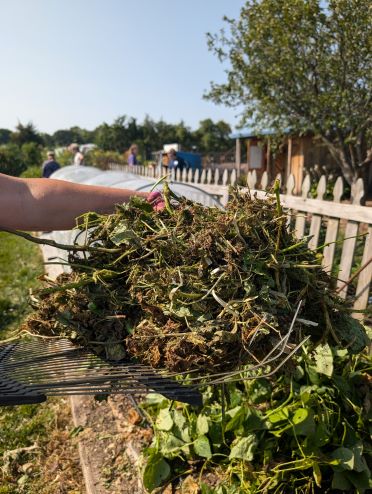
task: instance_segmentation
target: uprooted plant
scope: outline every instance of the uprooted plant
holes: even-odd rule
[[[141,362],[179,372],[195,369],[208,373],[237,369],[242,365],[260,362],[286,335],[300,300],[302,305],[289,340],[286,352],[308,335],[314,343],[329,341],[358,353],[365,345],[366,339],[362,326],[349,315],[350,309],[329,287],[329,277],[322,269],[320,255],[308,249],[306,240],[298,240],[288,231],[286,218],[276,194],[262,200],[234,189],[226,210],[205,207],[182,198],[175,199],[169,188],[165,187],[166,209],[155,213],[146,201],[133,196],[129,204],[118,205],[115,213],[110,215],[86,214],[78,218],[79,237],[84,239],[83,245],[59,246],[69,250],[69,263],[72,273],[61,275],[55,282],[47,280],[47,287],[33,296],[33,304],[37,310],[27,321],[27,329],[33,333],[51,336],[65,336],[110,358],[134,358]]]

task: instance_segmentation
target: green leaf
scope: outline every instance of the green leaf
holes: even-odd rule
[[[329,345],[327,344],[317,346],[314,352],[314,357],[316,362],[315,369],[319,374],[323,374],[329,377],[331,377],[333,373],[333,358],[332,351]]]
[[[311,409],[305,408],[298,408],[295,412],[292,418],[292,422],[294,425],[294,432],[298,435],[303,435],[308,436],[314,434],[316,427],[315,423]]]
[[[214,447],[215,448],[219,448],[223,442],[222,426],[221,422],[211,422],[209,425],[209,436],[211,440]]]
[[[125,224],[119,224],[112,232],[110,235],[110,239],[114,244],[118,246],[124,243],[131,243],[137,245],[141,245],[141,240],[138,236],[132,229],[128,229]]]
[[[243,423],[245,432],[250,432],[262,430],[267,429],[267,424],[263,419],[260,412],[254,409],[249,407],[247,410],[247,412]]]
[[[174,434],[169,434],[169,433],[165,435],[165,439],[162,441],[160,446],[161,448],[161,452],[167,457],[171,457],[176,456],[182,451],[185,446],[185,442],[173,435]]]
[[[244,412],[244,407],[242,406],[238,406],[233,409],[229,410],[228,415],[232,417],[227,423],[225,429],[225,431],[235,430],[239,428],[242,424],[244,420],[245,413]]]
[[[260,379],[255,379],[251,381],[248,385],[248,390],[250,401],[255,404],[259,404],[267,401],[270,397],[272,389],[269,380],[262,378],[258,378]]]
[[[336,460],[336,462],[331,464],[333,464],[336,471],[349,470],[354,470],[354,454],[352,450],[344,447],[341,447],[333,451],[330,455],[332,459]]]
[[[187,420],[185,416],[183,415],[181,411],[175,410],[173,412],[173,422],[181,429],[183,429],[185,426],[187,422]]]
[[[211,458],[212,454],[209,441],[207,437],[205,435],[201,435],[195,440],[194,445],[194,449],[196,454],[202,457],[207,458]]]
[[[171,430],[173,426],[173,422],[172,418],[171,413],[168,409],[161,409],[156,420],[156,428],[160,430],[166,431],[170,431]]]
[[[321,423],[316,427],[315,432],[309,439],[310,439],[310,444],[316,447],[321,447],[325,445],[329,442],[330,438],[330,434],[328,430],[326,425],[323,423]]]
[[[171,413],[173,413],[173,417],[174,425],[172,431],[173,432],[175,436],[179,438],[185,442],[189,442],[191,441],[190,434],[190,423],[182,413],[181,411],[175,410]]]
[[[151,491],[160,486],[169,478],[171,473],[171,469],[169,465],[165,460],[160,454],[156,454],[149,457],[146,466],[144,470],[143,478],[143,482],[146,489],[151,492]]]
[[[333,476],[332,483],[332,488],[338,490],[348,490],[352,488],[352,485],[345,475],[345,472],[335,472]]]
[[[362,442],[358,442],[352,449],[352,450],[354,454],[354,461],[355,459],[354,466],[354,470],[358,472],[361,472],[369,469],[367,466],[366,461],[362,455],[363,453],[363,446]]]
[[[275,412],[267,415],[267,419],[273,424],[287,420],[288,420],[289,416],[289,411],[287,407],[283,407]]]
[[[146,395],[145,404],[150,405],[160,405],[166,402],[167,400],[163,395],[156,393],[150,393]]]
[[[199,435],[203,435],[208,433],[209,429],[208,420],[206,416],[204,415],[198,415],[197,422],[196,427],[197,425],[197,431]]]
[[[254,457],[254,451],[258,443],[256,436],[253,434],[249,434],[247,437],[239,438],[233,442],[229,457],[231,459],[242,459],[248,461],[252,461]]]
[[[320,468],[318,463],[314,461],[313,464],[313,474],[316,485],[320,488],[321,488],[322,476]]]
[[[361,472],[349,471],[344,473],[347,478],[357,490],[358,494],[362,494],[366,492],[371,492],[372,484],[371,476],[369,470]]]

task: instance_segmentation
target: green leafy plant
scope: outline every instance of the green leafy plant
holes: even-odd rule
[[[142,406],[152,422],[155,434],[152,446],[144,452],[146,488],[150,491],[173,480],[174,485],[180,484],[179,478],[193,474],[203,494],[251,494],[267,492],[294,493],[332,492],[336,489],[365,493],[372,487],[370,476],[372,465],[372,416],[370,404],[372,360],[365,355],[350,356],[346,350],[325,346],[313,352],[308,346],[297,359],[291,372],[282,374],[274,380],[260,379],[227,385],[223,393],[220,388],[208,387],[203,394],[203,405],[199,410],[179,403],[173,409],[171,403],[160,395],[150,394]],[[163,460],[164,476],[158,475],[155,467]],[[214,486],[207,483],[211,473],[214,479]]]

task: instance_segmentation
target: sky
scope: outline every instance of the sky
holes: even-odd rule
[[[226,69],[207,48],[206,32],[217,33],[223,26],[222,16],[237,17],[245,0],[0,0],[1,27],[0,32],[0,128],[14,129],[18,122],[26,123],[32,121],[40,131],[49,133],[76,125],[90,130],[103,122],[111,123],[116,117],[125,114],[142,121],[146,114],[156,120],[162,118],[168,122],[175,123],[181,120],[193,128],[204,118],[222,119],[234,126],[238,124],[238,111],[203,100],[202,96],[208,89],[211,81],[224,82]]]

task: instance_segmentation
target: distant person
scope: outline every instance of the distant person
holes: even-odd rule
[[[168,170],[172,170],[173,169],[182,171],[187,168],[187,164],[186,164],[185,160],[176,153],[175,148],[174,150],[173,148],[169,150],[168,155]]]
[[[81,166],[84,165],[84,155],[81,151],[79,147],[77,146],[75,149],[74,159],[73,160],[73,164],[77,166]]]
[[[139,165],[137,157],[138,152],[138,148],[136,144],[132,144],[129,149],[128,158],[128,165],[131,166]]]
[[[55,160],[55,153],[51,151],[47,153],[47,159],[42,165],[42,177],[44,178],[48,178],[56,171],[61,168],[60,164]]]

